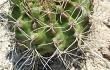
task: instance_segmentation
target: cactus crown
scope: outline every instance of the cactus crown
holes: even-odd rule
[[[90,25],[89,23],[89,19],[87,14],[90,10],[91,9],[91,5],[92,1],[90,0],[11,0],[12,4],[12,6],[9,13],[11,18],[8,20],[15,21],[13,25],[14,25],[13,31],[15,31],[17,42],[20,47],[25,48],[33,48],[37,50],[41,55],[50,54],[54,53],[56,50],[65,51],[73,49],[79,45],[83,44],[81,41],[81,40],[83,37],[83,35],[86,35],[85,32],[88,31]]]
[[[77,56],[80,56],[75,49],[75,52],[74,49],[78,48],[85,43],[82,41],[89,31],[90,26],[88,14],[91,10],[92,2],[92,0],[10,0],[11,4],[12,4],[9,13],[9,19],[12,30],[13,31],[15,32],[16,42],[17,42],[15,48],[19,48],[21,53],[23,54],[22,56],[17,63],[13,65],[15,65],[14,67],[16,67],[16,65],[19,65],[21,66],[16,70],[25,70],[23,69],[21,69],[25,64],[30,62],[30,66],[32,66],[29,68],[34,68],[36,67],[36,63],[40,63],[36,60],[39,59],[40,59],[42,64],[44,65],[43,67],[47,66],[52,70],[48,64],[51,59],[56,55],[60,58],[66,67],[69,67],[66,64],[65,57],[64,60],[62,56],[61,56],[63,53],[68,55],[67,59],[68,58],[72,58],[70,59],[74,60],[72,59],[77,57],[72,55],[77,54]],[[21,59],[22,60],[24,61],[21,65],[20,64]],[[47,58],[44,56],[50,56],[49,59]],[[47,61],[45,61],[45,58],[46,58]],[[28,68],[29,67],[27,64],[27,68]],[[35,57],[39,56],[38,57],[38,58]],[[40,70],[42,70],[41,68]],[[27,70],[29,69],[26,69]],[[30,69],[31,70],[33,69]]]

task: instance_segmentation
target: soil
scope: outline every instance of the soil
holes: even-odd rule
[[[109,8],[110,4],[110,1],[108,0],[94,0],[94,4],[93,13],[90,17],[91,17],[91,21],[92,25],[91,28],[91,32],[88,36],[88,39],[84,42],[86,43],[86,47],[84,47],[90,49],[86,51],[89,51],[85,54],[88,56],[86,63],[87,70],[110,70],[110,64],[109,60],[110,60],[109,56],[110,50],[108,49],[110,44],[110,27],[109,29],[110,21],[109,23],[110,15],[110,6]]]
[[[8,69],[11,64],[10,60],[8,60],[7,56],[9,52],[10,52],[13,45],[14,45],[13,38],[14,37],[13,33],[10,32],[7,26],[7,21],[9,21],[5,18],[8,18],[6,16],[6,12],[1,12],[0,15],[0,70],[5,69],[6,69],[10,70]]]

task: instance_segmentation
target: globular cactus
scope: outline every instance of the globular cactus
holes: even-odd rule
[[[89,21],[88,12],[90,12],[92,3],[92,0],[11,0],[12,6],[9,12],[10,17],[9,20],[14,21],[13,31],[15,32],[17,43],[21,43],[18,45],[20,46],[24,49],[25,48],[33,48],[37,50],[40,55],[45,56],[49,54],[53,54],[56,50],[63,51],[68,51],[73,49],[82,44],[83,44],[82,40],[84,35],[86,35],[85,32],[89,30],[90,25]],[[20,45],[21,44],[23,45]]]

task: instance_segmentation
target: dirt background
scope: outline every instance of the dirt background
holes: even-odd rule
[[[110,46],[109,48],[110,44],[110,27],[109,29],[110,25],[110,0],[94,0],[94,7],[92,12],[93,14],[88,16],[90,16],[90,21],[92,25],[90,30],[91,32],[88,36],[87,40],[85,40],[85,48],[84,46],[86,53],[87,59],[84,67],[83,70],[110,70]],[[8,22],[8,20],[6,14],[8,12],[9,4],[7,1],[8,0],[0,0],[0,70],[12,70],[12,65],[11,60],[9,60],[6,58],[7,54],[7,52],[8,54],[10,50],[11,51],[14,45],[13,38],[14,38],[14,34],[10,32],[7,26]],[[74,68],[73,68],[70,70],[74,70]]]
[[[88,48],[89,49],[86,55],[88,56],[86,63],[86,66],[87,70],[110,70],[110,61],[109,63],[110,57],[110,27],[109,29],[110,23],[110,0],[94,0],[94,2],[93,15],[90,15],[91,20],[89,21],[92,23],[91,30],[90,28],[91,32],[88,36],[88,38],[85,42],[86,48]],[[85,68],[84,70],[86,70]]]
[[[13,42],[14,34],[11,32],[10,32],[7,25],[8,25],[8,21],[6,13],[8,12],[9,6],[9,2],[6,0],[0,0],[0,70],[12,70],[10,69],[9,69],[12,63],[10,62],[12,61],[7,58],[8,53],[12,50],[12,47],[14,46],[14,42],[13,44],[14,40]]]

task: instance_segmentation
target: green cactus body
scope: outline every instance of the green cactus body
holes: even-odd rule
[[[80,39],[79,41],[79,39],[73,44],[71,44],[75,41],[76,37],[75,35],[76,33],[81,34],[88,30],[90,25],[89,23],[89,19],[87,15],[86,15],[89,10],[90,12],[91,4],[91,0],[87,0],[87,4],[84,0],[68,0],[70,1],[63,0],[65,1],[61,0],[57,1],[57,0],[21,0],[10,0],[12,1],[14,5],[13,5],[14,8],[10,10],[13,12],[9,13],[9,14],[21,24],[21,26],[16,26],[15,28],[16,38],[21,41],[21,42],[27,39],[29,39],[28,42],[23,42],[27,47],[29,47],[31,48],[33,46],[37,47],[35,49],[42,55],[44,55],[48,53],[54,53],[56,49],[60,49],[58,50],[63,51],[66,49],[70,46],[71,47],[67,50],[73,49],[78,46],[77,42],[81,42],[79,43],[82,44]],[[31,47],[29,46],[29,44],[31,41],[32,46]],[[26,38],[26,34],[28,35]],[[16,7],[14,7],[15,4]],[[82,2],[84,1],[84,3]],[[86,27],[88,28],[85,28]]]

